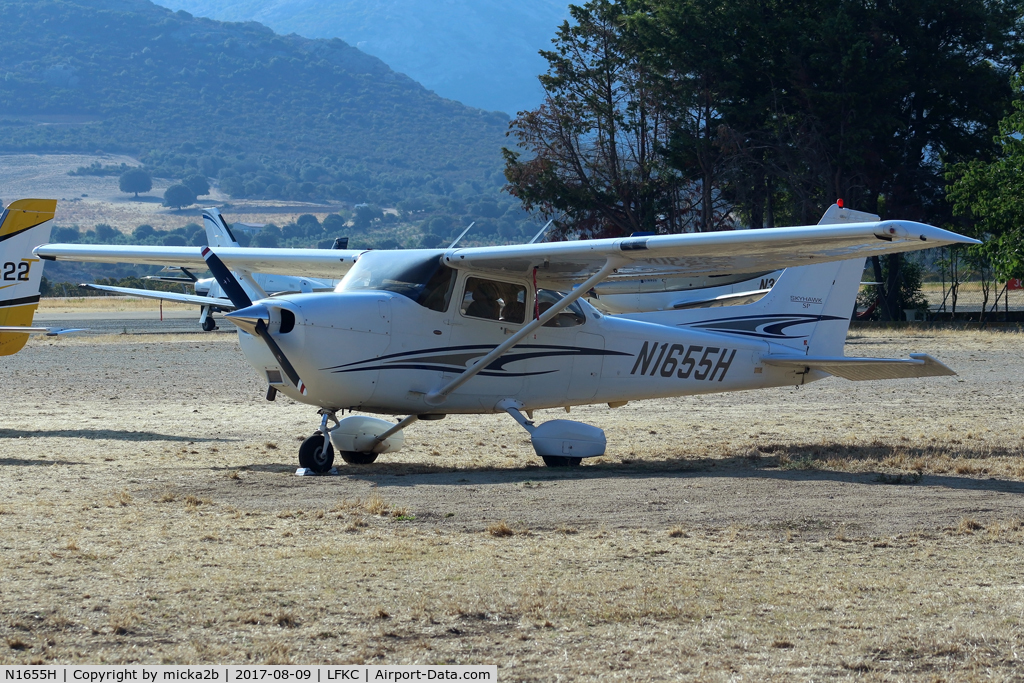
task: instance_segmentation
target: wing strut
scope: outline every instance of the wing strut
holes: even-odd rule
[[[503,355],[518,343],[554,317],[575,301],[583,296],[592,288],[613,273],[620,264],[619,260],[609,258],[600,270],[561,299],[538,317],[533,320],[443,387],[428,393],[425,398],[426,404],[436,406],[442,404],[451,393]],[[534,296],[538,294],[535,289]]]
[[[545,235],[548,229],[554,221],[554,219],[550,219],[544,226],[527,244],[533,244],[537,243],[540,238]]]
[[[475,220],[466,228],[460,234],[449,246],[448,249],[454,248],[471,229],[475,224]]]

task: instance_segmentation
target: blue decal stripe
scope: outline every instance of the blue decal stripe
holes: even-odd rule
[[[369,367],[346,369],[338,369],[331,371],[335,373],[341,373],[358,372],[380,370],[420,370],[448,372],[454,374],[458,374],[464,371],[466,368],[454,368],[443,366],[438,366],[414,364],[392,364]],[[550,374],[558,371],[554,370],[514,373],[506,372],[489,372],[485,370],[478,373],[480,376],[501,377],[517,377]]]
[[[633,354],[612,350],[596,349],[584,347],[573,347],[553,345],[531,345],[525,344],[514,347],[518,350],[547,349],[547,353],[517,354],[508,360],[498,359],[495,363],[504,360],[502,364],[528,358],[551,356],[614,356],[619,355],[632,356]],[[471,346],[437,347],[415,351],[397,353],[350,363],[322,368],[321,370],[333,370],[395,359],[407,359],[411,356],[418,356],[428,354],[454,355],[471,350],[480,350],[484,355],[494,349],[497,345],[469,345]]]

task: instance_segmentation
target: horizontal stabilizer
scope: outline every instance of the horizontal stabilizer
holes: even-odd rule
[[[683,301],[673,304],[672,309],[679,310],[697,308],[708,308],[743,305],[754,303],[758,301],[772,290],[769,289],[756,290],[727,294],[707,299],[687,301]]]
[[[761,360],[768,365],[809,370],[818,370],[853,381],[912,378],[940,376],[953,376],[957,373],[928,354],[911,354],[909,359],[828,357],[819,357],[780,355],[766,355]]]
[[[226,310],[234,310],[235,306],[230,300],[223,298],[165,292],[152,290],[92,284],[84,284],[80,286],[90,289],[105,291],[121,294],[203,306],[214,306]]]
[[[40,327],[4,326],[0,326],[0,333],[27,334],[44,334],[47,336],[58,336],[64,334],[87,331],[89,328],[62,328]]]

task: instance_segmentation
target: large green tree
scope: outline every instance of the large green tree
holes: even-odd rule
[[[508,188],[528,206],[560,217],[564,233],[623,234],[636,229],[667,231],[720,229],[734,222],[751,227],[814,223],[829,204],[841,197],[852,207],[894,217],[941,223],[952,218],[943,190],[943,165],[991,154],[993,134],[1010,101],[1009,78],[1021,62],[1021,0],[793,0],[594,0],[573,10],[574,23],[560,27],[541,82],[547,94],[544,105],[515,119],[511,125],[520,147],[505,150]],[[879,287],[884,317],[896,317],[896,287]],[[900,258],[894,256],[884,268],[890,285],[899,280]]]
[[[538,109],[521,113],[510,125],[519,147],[504,149],[509,192],[520,199],[527,210],[539,210],[545,217],[559,216],[558,229],[588,237],[623,235],[638,231],[678,232],[692,228],[693,194],[680,175],[668,166],[662,152],[671,129],[664,108],[655,93],[654,76],[637,58],[641,47],[626,22],[627,5],[607,0],[595,0],[583,6],[569,6],[573,18],[558,29],[553,50],[540,53],[549,61],[549,71],[539,78],[547,96]]]
[[[985,241],[973,249],[991,263],[997,278],[1001,280],[1024,277],[1024,175],[1024,76],[1018,73],[1013,82],[1016,97],[1013,102],[1013,111],[999,123],[999,133],[995,139],[1000,151],[994,160],[974,160],[953,166],[946,177],[951,181],[947,195],[956,213],[968,219],[966,230]]]
[[[179,183],[168,187],[164,194],[164,206],[176,208],[180,210],[181,208],[195,203],[197,198],[194,192],[186,185]]]
[[[135,167],[127,170],[119,176],[119,188],[122,192],[129,193],[133,193],[136,198],[140,192],[149,192],[152,188],[152,178],[149,172],[139,167]]]

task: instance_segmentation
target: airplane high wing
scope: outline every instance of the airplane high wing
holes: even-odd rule
[[[442,252],[446,266],[495,275],[528,275],[535,269],[538,286],[565,291],[590,279],[611,261],[613,268],[602,281],[685,275],[714,275],[757,272],[892,253],[964,242],[964,237],[936,227],[909,221],[885,221],[877,222],[593,240],[551,243],[451,249]],[[339,278],[349,270],[363,251],[347,250],[238,248],[215,248],[218,257],[231,269],[312,277]],[[170,247],[49,244],[34,249],[42,259],[205,267],[200,247]],[[927,242],[912,248],[907,243]]]
[[[917,249],[965,242],[962,236],[929,225],[907,221],[876,222],[641,237],[458,249],[445,251],[445,263],[451,267],[493,274],[528,275],[535,267],[538,285],[564,291],[587,280],[610,260],[619,265],[604,281],[687,275],[718,275],[764,271],[906,251],[906,242],[928,242]]]
[[[294,249],[225,247],[217,249],[217,253],[231,269],[245,271],[330,279],[340,278],[349,270],[361,252],[356,250]],[[49,244],[35,248],[35,254],[45,260],[68,260],[80,262],[125,263],[183,267],[195,267],[203,271],[206,267],[199,247],[121,246],[58,244]]]

